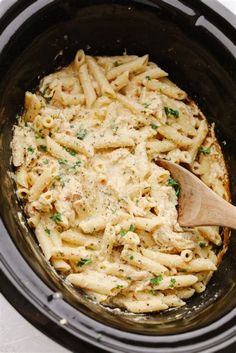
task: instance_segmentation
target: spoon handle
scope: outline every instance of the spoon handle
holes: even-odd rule
[[[213,198],[206,203],[206,207],[202,208],[200,213],[199,216],[200,217],[199,221],[201,221],[205,223],[208,223],[208,225],[217,225],[229,227],[235,229],[236,229],[236,207],[227,202],[216,195],[215,200]]]

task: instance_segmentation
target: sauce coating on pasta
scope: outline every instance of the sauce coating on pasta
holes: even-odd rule
[[[155,158],[159,157],[168,159],[176,163],[183,163],[217,193],[228,200],[229,198],[227,173],[222,153],[214,135],[214,127],[209,125],[198,107],[188,98],[186,93],[169,80],[168,74],[149,59],[148,54],[141,57],[127,55],[111,57],[91,57],[79,49],[71,65],[41,79],[37,92],[25,92],[25,109],[14,129],[12,145],[13,163],[16,168],[17,196],[23,200],[29,224],[34,230],[40,246],[46,258],[69,283],[84,290],[87,296],[106,306],[123,308],[134,313],[145,313],[183,306],[186,299],[197,293],[203,292],[217,266],[226,247],[220,253],[215,250],[223,242],[219,227],[212,226],[183,229],[178,224],[176,207],[181,189],[168,171],[156,165]]]

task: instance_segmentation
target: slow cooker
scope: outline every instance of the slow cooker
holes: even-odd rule
[[[77,291],[67,286],[45,260],[35,240],[33,232],[28,227],[20,205],[14,192],[14,182],[12,178],[11,151],[12,128],[24,99],[24,92],[35,88],[40,78],[67,64],[72,60],[77,49],[82,48],[90,55],[115,55],[124,53],[141,55],[149,53],[152,61],[156,62],[170,74],[171,78],[195,100],[210,122],[215,122],[217,135],[227,162],[231,179],[232,202],[236,203],[236,94],[236,51],[235,46],[236,18],[216,1],[196,0],[20,0],[4,0],[1,4],[0,34],[0,207],[1,291],[13,306],[34,325],[50,337],[74,352],[105,352],[155,353],[236,352],[236,231],[232,232],[228,251],[205,292],[190,299],[184,307],[150,315],[137,315],[104,308],[87,300]]]

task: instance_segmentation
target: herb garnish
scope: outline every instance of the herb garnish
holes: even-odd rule
[[[152,129],[157,130],[158,129],[158,125],[154,124],[156,123],[151,123],[150,125]]]
[[[83,140],[87,134],[88,133],[86,129],[81,128],[77,134],[78,135],[76,135],[78,139]]]
[[[50,235],[50,231],[51,233],[50,229],[46,228],[44,229],[47,234]]]
[[[176,279],[175,278],[171,278],[170,280],[170,284],[169,287],[173,288],[174,287],[176,283]]]
[[[199,242],[199,246],[202,248],[204,248],[208,245],[204,242]]]
[[[147,76],[145,77],[149,82],[152,78],[150,76]]]
[[[77,161],[76,162],[71,168],[73,169],[77,169],[76,168],[81,166],[81,161],[79,160]]]
[[[135,226],[132,224],[131,224],[128,230],[126,230],[122,228],[120,231],[121,238],[122,237],[124,237],[130,230],[130,232],[134,232],[135,230]]]
[[[27,151],[28,150],[32,155],[34,153],[34,149],[32,146],[28,147]]]
[[[132,255],[128,257],[130,258],[128,259],[133,260],[134,258],[134,256]]]
[[[44,136],[40,134],[41,129],[39,132],[35,132],[35,138],[37,139],[45,137]]]
[[[81,258],[76,265],[77,267],[81,267],[85,265],[88,265],[92,263],[92,260],[89,258]]]
[[[51,96],[46,96],[46,93],[49,88],[47,87],[43,90],[45,91],[40,91],[39,89],[39,94],[44,98],[47,103],[51,103],[50,102],[53,97],[53,95]]]
[[[62,175],[58,175],[56,178],[60,183],[60,184],[62,187],[62,189],[65,185],[65,181],[64,183],[63,176]]]
[[[39,147],[40,151],[45,152],[47,151],[47,147],[44,145],[40,145]]]
[[[188,272],[188,270],[184,268],[179,269],[180,272]]]
[[[209,148],[201,146],[199,149],[199,152],[203,153],[205,155],[209,155],[211,151],[211,149],[212,148],[208,147]]]
[[[162,280],[163,280],[163,276],[161,275],[158,276],[150,279],[150,283],[153,285],[159,285]]]
[[[119,289],[123,288],[125,286],[121,285],[117,285],[116,288]]]
[[[74,156],[78,153],[77,152],[67,147],[65,147],[65,149],[70,155]]]
[[[174,188],[177,198],[180,194],[181,188],[179,183],[174,179],[170,177],[169,177],[167,181],[167,186],[171,186]]]
[[[68,161],[65,159],[59,159],[58,162],[60,165],[65,165]]]
[[[175,118],[179,118],[179,112],[178,110],[174,110],[174,109],[168,107],[164,107],[165,112],[167,116],[167,117],[171,115],[175,117]]]
[[[120,231],[121,238],[122,237],[124,237],[126,235],[127,231],[122,228]]]
[[[58,222],[62,221],[62,218],[60,217],[62,217],[60,213],[59,212],[55,212],[57,213],[53,213],[55,214],[49,218],[56,222],[56,221],[60,221]]]
[[[114,67],[117,67],[121,65],[122,64],[117,61],[116,60],[113,64]]]

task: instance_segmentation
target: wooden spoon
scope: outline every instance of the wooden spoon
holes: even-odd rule
[[[158,159],[157,164],[170,171],[171,176],[180,184],[181,189],[178,201],[178,221],[181,226],[191,227],[194,226],[212,225],[225,226],[236,229],[236,207],[232,205],[219,196],[202,182],[199,178],[184,168],[174,163],[162,159]]]

